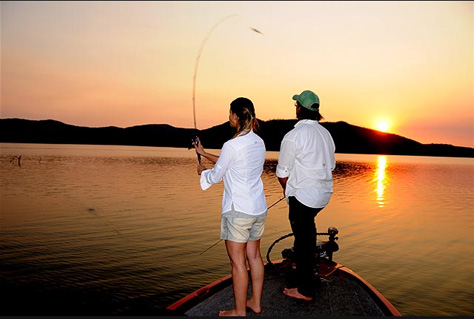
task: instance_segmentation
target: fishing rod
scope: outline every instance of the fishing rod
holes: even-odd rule
[[[192,102],[193,108],[193,112],[194,128],[197,135],[198,130],[197,128],[196,113],[196,97],[195,99],[196,91],[196,87],[197,75],[199,64],[200,58],[205,45],[207,41],[216,28],[221,24],[228,19],[239,15],[237,14],[234,14],[227,16],[216,23],[209,31],[203,40],[199,49],[196,59],[194,68],[193,81]],[[263,35],[263,33],[256,28],[250,27],[250,30],[256,33]],[[192,142],[199,146],[199,141],[196,136],[192,138]],[[197,154],[199,164],[201,164],[201,155]]]
[[[197,75],[199,64],[200,58],[205,45],[207,41],[215,29],[222,23],[226,20],[237,15],[234,14],[226,17],[216,23],[210,30],[202,42],[197,55],[194,68],[193,81],[192,101],[193,109],[194,128],[196,133],[198,132],[197,128],[196,113],[195,98],[196,86]],[[192,142],[199,146],[199,141],[196,136],[192,138]],[[201,163],[201,155],[197,153],[197,158],[200,165]]]
[[[267,210],[268,210],[277,204],[281,201],[287,197],[284,196],[277,201],[267,208]]]
[[[223,240],[221,239],[219,240],[215,243],[200,253],[199,255],[201,255],[212,248],[218,244]],[[267,208],[267,211],[274,206],[280,202],[287,197],[284,196],[274,203]]]
[[[202,42],[196,58],[194,69],[193,82],[193,94],[192,98],[193,104],[193,109],[194,127],[197,131],[196,113],[195,102],[195,97],[196,85],[197,75],[199,64],[200,58],[205,45],[207,41],[215,29],[222,23],[226,20],[232,17],[237,16],[237,14],[233,14],[226,17],[216,23],[210,30]]]

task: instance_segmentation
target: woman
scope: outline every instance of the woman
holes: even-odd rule
[[[225,240],[226,248],[232,268],[232,276],[235,305],[235,309],[220,311],[219,316],[246,316],[246,307],[257,313],[261,313],[261,299],[263,287],[264,271],[263,261],[260,252],[260,240],[264,230],[267,208],[261,176],[265,159],[265,146],[263,140],[252,130],[257,124],[253,103],[247,98],[239,97],[230,104],[229,119],[230,125],[236,129],[236,134],[224,144],[219,156],[207,153],[198,139],[198,143],[194,145],[197,153],[216,164],[212,169],[207,169],[202,165],[198,163],[197,171],[200,176],[201,189],[205,190],[214,184],[224,181],[224,191],[222,203],[221,239]],[[252,297],[247,301],[247,295],[249,280],[246,263],[248,260],[252,281]]]

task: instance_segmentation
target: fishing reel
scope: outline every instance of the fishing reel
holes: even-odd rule
[[[191,144],[188,148],[188,150],[192,148],[194,148],[193,142],[196,146],[199,145],[199,141],[197,136],[194,136],[191,140]],[[197,154],[197,156],[199,164],[201,164],[201,155],[199,154]]]
[[[339,245],[334,241],[338,239],[336,236],[339,232],[337,228],[335,227],[329,227],[328,229],[329,241],[323,243],[322,247],[323,246],[330,261],[332,261],[332,257],[333,253],[339,250]]]
[[[194,148],[193,142],[194,143],[197,145],[199,144],[198,138],[199,137],[195,136],[193,137],[192,137],[189,145],[188,146],[188,150]]]

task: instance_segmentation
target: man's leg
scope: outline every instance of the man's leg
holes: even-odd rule
[[[295,239],[294,244],[297,279],[298,284],[297,289],[287,289],[284,293],[292,297],[311,301],[313,293],[314,265],[314,259],[316,247],[316,228],[314,218],[321,209],[316,209],[308,207],[302,204],[294,197],[290,197],[290,209],[289,218]]]

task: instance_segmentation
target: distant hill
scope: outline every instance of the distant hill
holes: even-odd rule
[[[178,147],[186,148],[191,146],[190,141],[193,136],[199,135],[206,148],[220,149],[225,141],[232,137],[234,130],[230,127],[228,122],[203,130],[197,130],[186,128],[178,128],[164,124],[155,124],[136,126],[126,128],[110,127],[95,128],[75,126],[52,120],[0,119],[0,142],[29,143],[75,144],[120,145]],[[461,157],[474,157],[474,148],[462,147],[444,144],[422,144],[413,140],[397,135],[351,125],[345,122],[321,122],[323,126],[329,130],[335,142],[337,153],[374,154]],[[265,142],[268,151],[278,151],[283,137],[287,132],[293,128],[297,121],[298,120],[281,120],[259,121],[260,127],[258,133]]]

